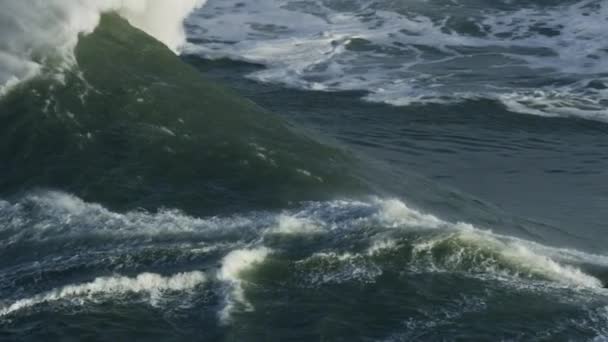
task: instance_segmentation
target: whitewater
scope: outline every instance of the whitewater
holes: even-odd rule
[[[290,87],[323,91],[364,91],[364,100],[400,106],[485,99],[499,101],[512,112],[545,116],[573,116],[606,121],[606,69],[606,42],[603,38],[608,12],[606,1],[560,1],[548,6],[528,4],[524,1],[500,1],[490,6],[478,6],[475,1],[413,1],[408,3],[371,1],[355,1],[345,4],[338,1],[314,1],[306,2],[265,0],[237,7],[238,1],[211,1],[204,15],[191,17],[187,22],[206,37],[198,44],[196,39],[185,51],[211,58],[229,58],[262,64],[268,67],[251,73],[247,76],[257,81],[283,84]]]

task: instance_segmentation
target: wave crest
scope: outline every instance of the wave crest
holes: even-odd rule
[[[204,5],[207,0],[180,0],[166,1],[144,0],[80,0],[74,1],[52,0],[35,0],[29,1],[10,0],[0,3],[0,95],[4,94],[14,85],[31,78],[45,70],[63,70],[75,64],[73,51],[78,41],[79,35],[91,33],[98,25],[102,12],[116,12],[126,19],[134,26],[153,36],[175,51],[185,42],[185,35],[182,23],[186,16],[193,10]]]

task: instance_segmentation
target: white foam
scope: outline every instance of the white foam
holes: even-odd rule
[[[608,51],[604,33],[608,28],[608,3],[601,0],[582,0],[566,4],[509,6],[496,7],[447,4],[444,8],[435,7],[427,1],[412,0],[406,5],[399,2],[379,2],[370,7],[367,1],[342,3],[265,0],[244,3],[238,0],[210,0],[208,8],[199,16],[192,17],[189,23],[200,28],[193,31],[193,37],[209,40],[198,46],[189,46],[187,51],[213,58],[224,57],[264,64],[267,68],[248,75],[257,81],[277,83],[308,90],[333,91],[359,90],[369,92],[365,100],[405,106],[415,103],[442,103],[484,98],[501,101],[513,112],[547,116],[579,116],[588,119],[608,121],[605,103],[608,99],[606,91],[589,90],[585,85],[591,80],[604,79],[608,66]],[[452,19],[477,28],[478,34],[464,33],[450,23]],[[356,48],[361,40],[366,42],[361,49]]]
[[[68,240],[80,237],[93,236],[108,238],[155,238],[187,236],[191,240],[196,237],[228,235],[235,230],[242,232],[270,227],[275,219],[269,216],[247,217],[246,216],[198,218],[187,215],[177,210],[164,209],[154,213],[143,211],[131,211],[124,213],[113,212],[96,203],[88,203],[77,197],[66,193],[51,191],[41,191],[24,196],[19,202],[0,206],[0,231],[5,230],[14,233],[7,239],[0,242],[0,246],[25,241],[42,241],[56,239]]]
[[[367,253],[368,255],[373,256],[379,254],[388,250],[392,250],[397,249],[398,245],[396,241],[391,239],[384,239],[382,240],[378,240],[373,242],[369,248],[368,246]]]
[[[189,242],[211,238],[211,244],[228,250],[230,246],[244,246],[262,242],[265,234],[333,234],[355,236],[358,230],[367,235],[366,230],[373,229],[374,235],[367,250],[358,254],[352,251],[336,251],[325,257],[342,262],[372,258],[403,246],[394,237],[403,234],[415,234],[416,238],[413,248],[415,260],[421,267],[442,268],[482,273],[499,276],[506,271],[513,276],[536,277],[569,286],[595,288],[602,287],[601,281],[578,268],[586,266],[608,267],[608,256],[588,253],[571,249],[546,246],[538,243],[491,232],[466,223],[453,223],[415,209],[398,199],[371,198],[367,201],[337,201],[304,203],[300,210],[277,213],[252,213],[234,217],[194,218],[177,211],[167,210],[156,213],[137,211],[122,214],[112,212],[97,204],[85,202],[74,196],[58,192],[40,192],[28,195],[16,204],[0,200],[0,229],[6,237],[0,246],[5,246],[31,240],[41,242],[51,239],[73,240],[82,236],[96,236],[122,239],[126,237],[131,241],[140,236],[146,241],[184,235]],[[241,273],[264,261],[271,251],[266,247],[236,250],[225,256],[217,276],[219,280],[228,283],[226,305],[219,316],[224,322],[229,321],[231,313],[239,307],[248,310],[252,309],[243,292]],[[316,253],[317,259],[324,259],[324,253]],[[434,257],[447,251],[448,255]],[[364,265],[364,269],[375,269]]]
[[[143,273],[133,278],[121,276],[107,277],[100,277],[88,283],[73,285],[69,285],[40,294],[32,297],[19,300],[7,306],[0,309],[0,317],[8,315],[17,311],[32,307],[44,303],[62,300],[83,299],[88,299],[93,300],[95,296],[104,295],[114,296],[120,294],[134,293],[137,294],[147,294],[151,300],[155,300],[162,292],[171,291],[185,291],[194,289],[206,280],[204,273],[197,271],[191,272],[179,273],[169,277],[165,277],[158,274],[150,273]]]
[[[469,224],[454,224],[433,234],[418,236],[412,246],[412,259],[403,264],[404,268],[419,272],[462,272],[470,276],[491,279],[506,280],[519,286],[526,283],[527,279],[545,281],[548,286],[566,286],[571,288],[604,289],[600,280],[575,266],[565,263],[567,258],[558,259],[552,255],[568,253],[568,250],[543,246],[537,249],[538,244],[477,229]],[[309,271],[314,281],[323,283],[350,280],[369,281],[382,273],[381,266],[375,264],[377,258],[403,248],[403,244],[394,239],[386,238],[372,242],[363,253],[347,252],[326,252],[318,253],[298,263],[304,265],[311,265],[322,270]],[[588,263],[595,261],[596,256],[584,254],[583,259]]]
[[[376,199],[375,201],[379,204],[380,208],[379,212],[377,216],[382,224],[387,226],[398,227],[408,226],[409,227],[418,227],[426,229],[436,229],[447,224],[443,221],[432,215],[419,212],[410,208],[403,202],[397,199]]]
[[[383,271],[381,267],[375,264],[365,256],[357,253],[345,252],[340,253],[336,252],[318,252],[307,258],[296,262],[296,269],[305,276],[303,280],[311,285],[316,286],[323,284],[332,284],[356,281],[362,283],[370,283],[374,282],[376,278],[382,275]]]
[[[304,217],[299,217],[287,214],[282,214],[278,216],[276,225],[270,228],[267,232],[271,234],[299,235],[313,234],[322,232],[322,228],[316,223],[312,219]]]
[[[222,268],[218,271],[217,278],[221,281],[226,282],[229,287],[224,306],[218,314],[221,324],[230,324],[232,314],[235,310],[240,309],[247,311],[253,311],[255,307],[246,299],[243,285],[244,281],[242,277],[243,272],[247,271],[263,262],[271,252],[269,248],[262,247],[254,249],[245,249],[232,251],[222,259]]]
[[[205,0],[174,0],[170,1],[150,0],[31,0],[27,1],[15,0],[8,0],[0,3],[0,95],[18,82],[31,78],[46,69],[56,72],[74,65],[73,51],[78,41],[79,35],[92,32],[98,24],[101,13],[114,11],[126,18],[130,23],[155,37],[175,51],[185,42],[185,36],[182,22],[191,11],[205,4]]]
[[[507,237],[476,229],[469,225],[457,225],[454,232],[418,242],[414,245],[413,254],[415,262],[427,262],[432,270],[457,270],[463,268],[468,272],[481,272],[488,276],[500,276],[504,275],[540,277],[554,282],[576,287],[595,288],[603,288],[602,282],[598,279],[585,273],[576,267],[565,264],[561,264],[542,251],[534,248],[535,244],[515,238]],[[442,251],[449,246],[447,255],[443,255],[440,259],[436,259],[432,254],[435,250]],[[556,247],[553,252],[560,251]]]

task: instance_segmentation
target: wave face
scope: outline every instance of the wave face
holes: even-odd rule
[[[249,77],[257,81],[282,84],[301,89],[328,91],[360,90],[368,93],[365,100],[401,106],[414,104],[447,103],[488,99],[499,102],[512,112],[546,116],[572,116],[595,120],[608,121],[606,106],[608,100],[607,47],[603,34],[608,16],[608,5],[602,0],[560,1],[536,3],[525,1],[497,1],[493,2],[436,0],[430,1],[286,1],[264,0],[237,6],[238,1],[211,0],[207,10],[189,20],[193,45],[187,51],[212,58],[226,57],[266,65],[266,69],[251,73]]]
[[[409,172],[412,160],[395,164],[369,157],[262,108],[200,73],[202,61],[176,57],[174,52],[184,40],[180,20],[203,1],[79,1],[76,2],[32,1],[29,14],[7,15],[26,8],[19,2],[3,2],[0,23],[14,31],[3,43],[3,75],[17,83],[0,98],[0,339],[26,341],[87,339],[96,340],[365,340],[392,341],[465,339],[484,340],[600,340],[608,338],[608,261],[601,238],[511,215],[489,203]],[[205,51],[225,55],[228,44],[235,52],[254,42],[264,51],[261,35],[281,35],[304,19],[310,33],[328,22],[344,24],[344,42],[329,32],[294,48],[314,58],[329,44],[335,51],[316,61],[316,88],[345,87],[324,78],[330,68],[364,83],[387,71],[367,67],[394,52],[367,45],[378,43],[369,37],[354,39],[349,30],[388,32],[387,23],[394,18],[405,31],[394,32],[396,38],[422,36],[428,32],[406,21],[402,2],[331,1],[263,2],[211,2],[187,22],[189,35],[201,28],[200,16],[222,28],[220,18],[248,21],[245,12],[258,5],[259,21],[273,15],[273,25],[247,25],[243,43],[207,42]],[[356,132],[358,121],[344,114],[372,105],[357,103],[332,116],[315,117],[314,106],[330,107],[344,100],[339,93],[320,99],[301,91],[279,99],[287,90],[255,83],[256,91],[288,103],[281,109],[292,115],[299,100],[312,121],[328,130],[336,118],[352,141],[371,135],[393,139],[388,133],[403,126],[383,123],[381,135],[375,130],[383,112],[363,115],[364,131]],[[456,23],[429,20],[426,30],[436,30],[436,40],[416,47],[436,57],[439,69],[457,61],[464,53],[448,44],[435,51],[428,46],[445,39],[464,40],[463,35],[440,29]],[[273,51],[287,59],[253,75],[269,75],[302,62],[290,80],[310,82],[308,61]],[[490,23],[475,45],[483,50],[501,23]],[[489,8],[519,15],[509,2]],[[482,137],[472,141],[482,148],[500,144]],[[580,3],[568,2],[553,8],[581,10]],[[469,148],[447,125],[452,141]],[[224,62],[237,69],[252,67],[246,63]],[[582,75],[588,66],[580,64],[573,74]],[[443,9],[444,1],[424,1]],[[406,19],[423,24],[425,19],[419,16]],[[18,34],[26,22],[34,29]],[[480,183],[487,174],[472,174]],[[523,152],[529,142],[517,146]]]
[[[43,72],[52,73],[54,77],[61,77],[61,71],[71,67],[76,62],[73,54],[79,35],[91,33],[97,26],[102,12],[117,12],[133,25],[151,35],[175,51],[184,43],[185,35],[182,23],[186,16],[193,10],[204,5],[205,0],[180,0],[171,2],[150,0],[102,0],[86,1],[37,0],[25,2],[9,0],[0,4],[0,21],[2,28],[0,35],[0,95],[19,82],[29,79]]]

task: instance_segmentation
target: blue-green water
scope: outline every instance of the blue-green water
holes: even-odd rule
[[[0,341],[71,340],[382,341],[439,340],[605,340],[608,336],[608,264],[606,222],[608,218],[606,95],[606,44],[600,34],[608,25],[604,1],[312,1],[254,1],[246,3],[210,0],[185,20],[187,40],[180,57],[115,14],[105,14],[93,33],[79,36],[72,54],[43,54],[35,49],[52,48],[33,39],[16,44],[17,30],[0,45],[0,82],[15,77],[0,99]],[[122,9],[117,12],[152,35],[157,31]],[[0,23],[14,29],[12,18],[0,15]],[[25,76],[32,65],[42,65],[36,76]],[[9,1],[4,9],[16,11],[20,5]]]

